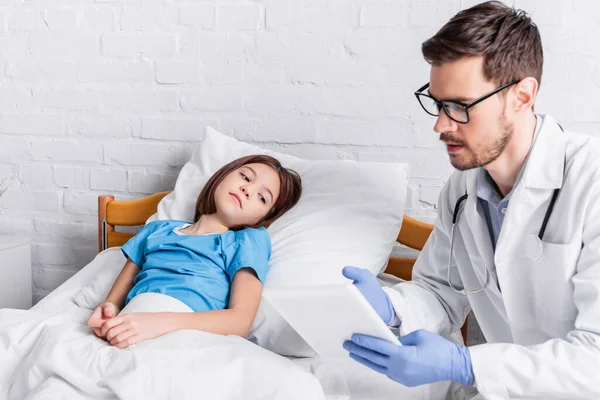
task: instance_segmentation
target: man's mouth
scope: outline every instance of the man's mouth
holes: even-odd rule
[[[445,133],[441,133],[439,139],[445,144],[447,148],[447,152],[451,155],[457,153],[465,147],[464,143],[459,140],[454,140],[455,138],[451,135],[444,132]]]
[[[232,193],[230,193],[234,198],[235,200],[238,204],[241,209],[242,207],[242,205],[240,197],[236,194]]]
[[[464,146],[464,145],[456,143],[449,142],[445,142],[445,143],[447,147],[447,151],[449,154],[453,154],[459,152]]]

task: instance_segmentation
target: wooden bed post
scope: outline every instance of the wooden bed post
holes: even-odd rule
[[[98,198],[98,246],[99,252],[103,251],[106,247],[107,243],[105,241],[107,233],[114,231],[114,226],[107,223],[107,204],[114,200],[114,196],[106,195],[100,195]]]

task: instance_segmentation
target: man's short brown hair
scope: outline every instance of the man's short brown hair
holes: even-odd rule
[[[247,228],[269,227],[272,223],[295,205],[299,201],[302,191],[302,184],[300,176],[294,171],[288,168],[284,168],[278,160],[268,155],[249,155],[232,161],[221,168],[211,177],[203,188],[197,199],[194,220],[196,223],[203,214],[213,214],[216,212],[215,197],[215,193],[218,186],[228,174],[248,164],[259,163],[272,167],[278,173],[280,181],[280,191],[278,199],[266,215],[254,225],[249,225],[230,227],[233,230],[237,230]]]
[[[543,64],[543,52],[539,30],[528,15],[523,11],[509,7],[498,1],[488,1],[459,12],[432,37],[422,44],[422,53],[427,62],[433,65],[438,65],[455,61],[464,57],[484,56],[484,75],[490,81],[500,85],[527,77],[534,77],[538,82],[538,88],[541,83]]]

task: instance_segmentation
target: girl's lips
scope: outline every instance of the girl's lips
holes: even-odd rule
[[[238,204],[241,209],[242,207],[241,200],[239,196],[233,193],[229,193],[234,197],[235,200]]]

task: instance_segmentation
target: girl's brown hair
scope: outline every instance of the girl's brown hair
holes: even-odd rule
[[[232,161],[221,168],[210,178],[200,193],[197,200],[195,210],[194,222],[198,221],[201,215],[206,215],[216,213],[216,207],[214,199],[216,190],[218,186],[228,174],[248,164],[259,163],[272,167],[278,173],[280,181],[280,193],[278,199],[266,215],[254,225],[249,225],[230,227],[230,229],[235,230],[250,228],[268,227],[276,220],[293,207],[300,199],[302,192],[302,184],[300,176],[294,171],[288,168],[284,168],[278,160],[268,155],[249,155]]]

